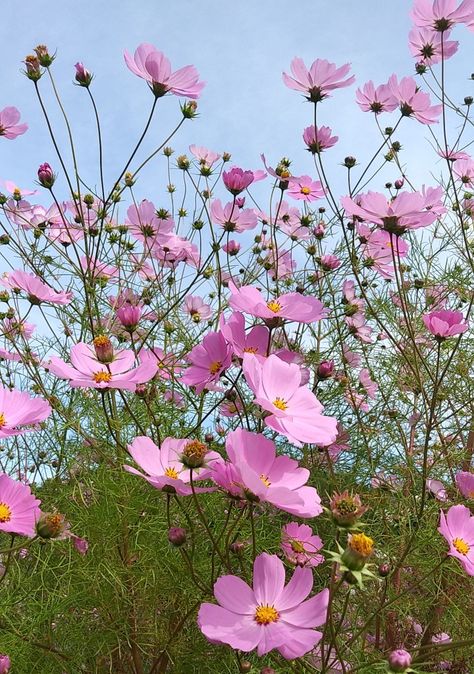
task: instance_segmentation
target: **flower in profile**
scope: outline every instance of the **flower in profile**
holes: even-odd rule
[[[254,172],[249,170],[245,170],[235,167],[228,171],[224,171],[222,177],[225,186],[230,193],[236,196],[249,187],[254,180]]]
[[[449,31],[442,34],[425,27],[416,27],[411,29],[409,36],[409,46],[411,54],[420,62],[428,66],[441,62],[442,58],[446,59],[451,57],[457,51],[459,42],[448,40],[449,35]]]
[[[398,102],[402,116],[413,117],[421,123],[429,125],[439,122],[439,117],[442,111],[442,105],[431,105],[429,94],[420,91],[413,77],[404,77],[399,82],[395,74],[390,77],[388,82],[391,92]]]
[[[204,86],[204,82],[199,82],[199,74],[194,66],[188,65],[174,72],[171,71],[171,65],[166,56],[152,45],[147,43],[142,43],[136,49],[133,58],[126,50],[124,56],[127,67],[136,75],[146,80],[156,97],[161,97],[169,93],[194,99],[198,98]]]
[[[231,364],[232,350],[220,332],[210,332],[204,338],[202,342],[193,348],[187,357],[190,364],[181,379],[182,382],[188,386],[194,386],[197,393],[201,393],[205,388],[209,389],[213,388],[218,381],[221,375]]]
[[[84,66],[82,62],[77,62],[74,67],[75,67],[75,79],[79,86],[88,88],[93,78],[93,76]]]
[[[291,177],[288,179],[289,185],[287,192],[289,196],[297,200],[302,200],[306,202],[311,202],[324,197],[325,193],[320,181],[313,181],[311,177],[307,175],[302,176],[297,178]]]
[[[307,296],[296,293],[285,294],[266,302],[257,288],[252,286],[242,286],[238,288],[230,281],[229,286],[231,293],[229,304],[233,309],[267,320],[280,319],[308,323],[316,322],[326,317],[327,311],[320,300],[311,296]]]
[[[461,334],[468,330],[468,325],[465,321],[464,315],[460,311],[442,310],[429,313],[422,316],[423,322],[428,331],[435,336],[438,341],[442,341],[449,337]]]
[[[367,81],[362,88],[357,89],[356,94],[356,101],[362,111],[371,112],[378,114],[385,112],[390,112],[394,110],[398,107],[398,103],[387,84],[380,85],[376,88],[372,81]]]
[[[128,447],[129,454],[145,473],[139,471],[129,465],[124,465],[124,469],[130,473],[138,475],[146,480],[154,487],[163,492],[185,496],[192,494],[191,479],[191,469],[183,463],[183,455],[188,447],[197,441],[186,439],[165,438],[159,447],[149,438],[145,436],[138,436]],[[210,466],[193,468],[193,481],[207,479],[210,474]],[[211,464],[221,457],[215,452],[206,452],[206,463]],[[196,493],[213,491],[214,487],[194,487]]]
[[[201,297],[197,296],[188,295],[184,300],[184,307],[185,313],[189,315],[196,324],[204,320],[209,319],[212,315],[212,310],[209,304],[206,304]]]
[[[105,363],[100,350],[97,354],[96,348],[80,341],[71,348],[70,356],[71,364],[67,363],[55,355],[43,365],[51,372],[62,379],[68,380],[70,386],[74,388],[119,389],[135,391],[136,385],[147,382],[156,375],[156,363],[150,358],[144,358],[139,364],[135,365],[136,356],[133,350],[129,349],[113,352],[111,356],[112,360],[107,357]],[[109,345],[100,340],[98,349],[108,349]],[[100,339],[102,335],[95,339]]]
[[[270,333],[267,327],[261,325],[253,326],[246,334],[245,327],[245,319],[242,313],[238,312],[234,312],[226,321],[221,314],[220,325],[220,329],[227,342],[231,345],[234,352],[239,358],[243,358],[245,353],[252,353],[261,356],[266,356],[269,344]]]
[[[444,485],[440,480],[432,479],[426,479],[426,490],[435,497],[438,501],[445,502],[448,500],[448,494],[446,489]]]
[[[458,177],[462,184],[467,186],[470,188],[474,188],[474,160],[469,157],[468,158],[460,159],[456,160],[453,165],[453,173]]]
[[[36,276],[20,270],[16,270],[5,274],[0,280],[0,284],[7,288],[19,291],[25,291],[31,304],[37,305],[44,303],[62,305],[66,305],[70,303],[73,297],[72,292],[66,291],[56,291]]]
[[[236,203],[230,202],[223,206],[220,200],[217,199],[212,202],[210,211],[213,222],[221,225],[226,232],[236,232],[240,233],[247,230],[254,229],[258,222],[257,216],[253,209],[239,209]]]
[[[24,123],[19,124],[20,118],[20,113],[16,107],[10,106],[0,111],[0,135],[8,139],[14,139],[18,136],[23,134],[28,130],[28,125]]]
[[[49,163],[44,163],[39,166],[37,173],[39,182],[44,188],[50,189],[53,185],[56,179],[56,177]]]
[[[474,19],[474,5],[472,0],[463,0],[457,7],[457,0],[436,0],[432,3],[427,0],[415,0],[410,15],[415,25],[417,26],[430,28],[435,31],[442,32],[446,31],[456,24],[461,23],[465,23],[470,24]]]
[[[368,506],[363,506],[359,495],[350,494],[348,489],[339,494],[335,493],[331,496],[330,509],[333,519],[338,526],[346,528],[350,528],[357,524],[357,522],[367,510]]]
[[[16,390],[0,387],[0,439],[12,436],[20,435],[30,430],[36,425],[44,421],[51,413],[51,408],[48,402],[41,398],[31,398],[28,393]]]
[[[456,484],[459,490],[464,497],[468,499],[474,499],[474,473],[466,471],[461,471],[456,474],[455,478]]]
[[[221,155],[204,147],[193,145],[188,146],[190,151],[199,162],[199,164],[203,167],[210,169],[214,163],[220,159]]]
[[[36,524],[36,529],[37,535],[44,539],[58,539],[62,540],[70,536],[70,524],[66,521],[65,516],[57,512],[48,512],[46,513],[42,513]]]
[[[461,563],[468,575],[474,576],[474,517],[466,506],[462,505],[455,505],[450,508],[446,514],[441,510],[440,521],[438,531],[442,534],[449,544],[449,550],[447,554],[457,558]]]
[[[0,531],[31,537],[35,536],[35,524],[41,514],[39,507],[41,502],[32,494],[29,486],[21,482],[17,482],[4,473],[0,474]]]
[[[255,395],[254,402],[262,407],[268,414],[265,418],[266,425],[286,437],[299,447],[303,443],[312,443],[322,445],[328,445],[335,441],[337,434],[337,420],[332,417],[323,416],[323,407],[314,394],[306,387],[301,385],[302,370],[297,364],[285,362],[276,355],[271,355],[262,362],[259,358],[246,352],[243,359],[243,369],[246,380]]]
[[[314,61],[308,70],[301,58],[295,57],[290,64],[291,74],[283,73],[283,82],[290,88],[305,93],[309,101],[314,102],[319,102],[330,96],[330,92],[336,89],[349,86],[356,80],[354,76],[347,77],[350,70],[350,64],[344,64],[340,68],[324,59],[318,59]]]
[[[300,657],[312,650],[322,637],[321,633],[312,628],[325,624],[329,597],[329,591],[325,589],[304,602],[313,587],[313,576],[310,568],[297,567],[289,583],[285,587],[285,572],[283,563],[277,556],[263,553],[256,557],[253,568],[253,588],[236,576],[230,575],[219,577],[214,586],[214,593],[219,605],[203,602],[198,613],[198,625],[205,636],[213,643],[228,644],[233,648],[247,652],[257,649],[257,654],[261,656],[276,648],[283,657],[288,660]]]
[[[296,522],[292,522],[283,527],[282,532],[281,548],[287,560],[296,566],[316,566],[324,562],[324,556],[317,553],[321,550],[323,543],[320,537],[313,534],[311,527],[305,524],[299,524]]]
[[[304,129],[303,135],[303,139],[309,151],[314,154],[319,154],[323,151],[328,149],[336,144],[338,140],[338,136],[332,136],[332,131],[330,127],[325,126],[319,127],[312,125]]]

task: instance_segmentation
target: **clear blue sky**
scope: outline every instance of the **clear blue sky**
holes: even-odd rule
[[[174,69],[193,62],[207,84],[199,104],[200,118],[188,123],[173,147],[182,154],[192,142],[232,153],[235,163],[246,168],[260,168],[259,153],[264,152],[272,163],[285,154],[294,158],[293,173],[311,172],[312,162],[301,143],[301,132],[311,121],[311,106],[281,83],[281,74],[296,54],[310,64],[317,56],[340,64],[351,62],[359,86],[369,79],[381,84],[394,72],[401,76],[413,73],[413,62],[407,48],[410,0],[385,1],[379,0],[301,0],[291,3],[280,0],[242,0],[236,3],[219,0],[93,0],[50,0],[41,3],[28,0],[2,7],[0,106],[16,105],[31,128],[27,134],[13,142],[0,139],[0,178],[9,178],[24,186],[32,186],[38,164],[44,161],[57,165],[34,94],[32,83],[20,74],[21,62],[37,43],[44,43],[59,53],[53,69],[72,120],[84,175],[95,184],[96,150],[93,120],[86,92],[72,85],[75,61],[82,61],[95,75],[93,86],[104,126],[107,174],[110,180],[116,175],[141,129],[153,99],[144,82],[128,71],[123,60],[124,48],[132,52],[141,41],[152,42],[170,58]],[[330,172],[339,172],[338,165],[347,153],[361,157],[377,143],[370,115],[361,112],[353,102],[356,86],[340,91],[324,103],[321,118],[342,140],[331,152]],[[447,63],[455,97],[459,102],[474,89],[468,78],[474,59],[474,38],[464,27],[457,27],[454,36],[461,40],[461,53]],[[179,114],[175,97],[162,98],[148,145],[149,149],[162,140]],[[148,196],[160,203],[161,185],[166,182],[162,166],[148,171],[138,196]],[[427,135],[425,127],[408,120],[399,140],[416,148],[422,137]],[[415,169],[424,172],[421,162]]]

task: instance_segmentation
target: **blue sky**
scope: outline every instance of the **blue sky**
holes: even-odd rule
[[[200,117],[187,125],[173,145],[179,155],[192,142],[232,153],[235,163],[246,168],[260,168],[259,154],[264,151],[271,163],[283,156],[292,156],[294,174],[311,172],[312,162],[302,145],[301,132],[311,121],[311,106],[281,83],[281,74],[296,54],[309,63],[319,57],[341,64],[350,61],[359,86],[369,79],[381,84],[394,72],[400,75],[413,74],[413,62],[407,46],[410,1],[383,2],[379,0],[299,0],[293,4],[279,0],[242,0],[238,2],[175,0],[113,0],[84,0],[80,2],[52,0],[41,4],[29,0],[2,8],[0,107],[16,105],[31,128],[27,134],[13,142],[0,139],[0,178],[9,178],[26,187],[33,184],[37,166],[44,160],[58,166],[35,98],[32,83],[20,74],[21,62],[37,43],[44,43],[59,53],[53,69],[74,128],[83,175],[96,184],[97,154],[93,119],[85,91],[72,85],[75,61],[82,61],[95,75],[93,87],[104,127],[106,170],[110,182],[121,168],[144,123],[152,98],[144,82],[128,71],[123,60],[123,49],[131,51],[141,42],[152,42],[170,58],[174,69],[193,62],[207,84],[199,104]],[[343,176],[339,165],[347,153],[362,158],[378,143],[371,116],[361,112],[353,102],[356,86],[342,90],[322,104],[321,123],[330,125],[341,140],[328,156],[330,175]],[[455,99],[461,102],[474,88],[468,78],[474,54],[474,36],[463,27],[457,27],[455,37],[461,40],[461,52],[447,64]],[[180,115],[176,97],[162,98],[147,147],[151,149],[163,139]],[[415,151],[415,169],[421,179],[434,164],[421,159],[417,149],[427,129],[408,119],[399,139]],[[138,194],[159,201],[165,179],[163,162],[148,169]],[[46,78],[39,83],[48,91]]]

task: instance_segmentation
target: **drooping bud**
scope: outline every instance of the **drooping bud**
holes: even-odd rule
[[[180,527],[170,527],[168,531],[168,539],[171,544],[176,547],[182,546],[186,541],[187,537],[186,530]]]
[[[390,653],[388,661],[389,663],[389,671],[395,673],[399,673],[406,672],[409,667],[411,666],[412,660],[410,653],[403,649],[398,649]]]
[[[404,183],[404,179],[402,178],[396,180],[395,181],[394,185],[397,190],[399,190],[403,187]]]
[[[356,165],[357,161],[355,157],[351,156],[347,156],[344,160],[344,166],[349,169],[353,168]]]
[[[76,73],[75,74],[75,79],[79,86],[88,88],[93,78],[93,76],[84,66],[80,61],[75,64]]]
[[[53,539],[61,537],[65,533],[69,526],[68,522],[66,522],[65,517],[59,513],[43,513],[40,517],[36,525],[36,532],[41,538],[48,539]]]
[[[39,166],[37,174],[38,175],[38,179],[41,185],[49,190],[53,186],[56,179],[56,177],[49,163],[44,163]]]
[[[333,360],[325,360],[320,363],[317,368],[317,375],[318,379],[322,380],[327,379],[333,376],[335,367],[335,364]]]
[[[354,526],[359,518],[369,509],[363,505],[359,496],[350,494],[348,490],[346,490],[340,494],[336,493],[333,494],[330,503],[330,507],[333,519],[338,526],[345,527],[350,527]]]
[[[111,363],[114,359],[114,351],[113,346],[109,338],[105,335],[99,335],[93,340],[93,344],[95,351],[97,359],[102,363]]]
[[[357,533],[349,536],[348,544],[342,555],[341,559],[345,566],[352,571],[361,571],[373,553],[374,545],[374,540],[362,533]]]
[[[186,444],[182,452],[181,459],[183,464],[187,467],[192,469],[194,468],[198,468],[204,465],[205,457],[209,449],[207,445],[197,440],[192,440]]]

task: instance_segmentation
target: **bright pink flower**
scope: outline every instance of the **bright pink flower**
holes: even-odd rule
[[[432,224],[437,219],[436,211],[426,209],[426,196],[417,192],[413,193],[407,192],[399,192],[395,198],[388,200],[384,194],[369,191],[368,193],[357,196],[355,201],[349,197],[341,197],[341,202],[347,214],[359,217],[379,226],[387,231],[400,236],[408,229],[415,229]]]
[[[116,312],[116,317],[120,322],[122,326],[132,331],[135,329],[139,322],[142,315],[142,310],[141,306],[130,304],[124,304],[118,308]]]
[[[4,438],[22,434],[29,430],[34,430],[28,426],[34,426],[45,420],[51,413],[51,408],[48,402],[41,398],[31,398],[26,392],[0,387],[0,438]]]
[[[0,674],[9,674],[10,669],[11,665],[11,661],[9,656],[5,654],[0,654]]]
[[[23,134],[28,130],[28,125],[24,123],[20,124],[18,123],[20,119],[20,113],[16,107],[10,106],[12,107],[7,107],[0,111],[0,136],[3,136],[8,139],[14,139],[18,136]]]
[[[289,185],[287,192],[289,196],[297,200],[302,200],[306,202],[311,202],[324,197],[325,193],[320,181],[313,181],[311,177],[307,175],[296,178],[291,177],[288,181]]]
[[[258,223],[258,219],[256,214],[253,209],[239,209],[235,203],[229,202],[223,207],[220,200],[216,198],[211,205],[211,215],[212,221],[221,225],[226,232],[236,232],[240,233],[247,230],[254,229]]]
[[[311,527],[305,524],[299,524],[296,522],[292,522],[283,527],[282,534],[281,548],[287,560],[291,563],[297,566],[316,566],[324,562],[324,557],[317,552],[322,549],[323,543],[320,537],[313,534]]]
[[[466,471],[460,471],[455,475],[456,484],[459,490],[464,497],[468,499],[474,499],[474,473]]]
[[[414,27],[409,34],[409,46],[411,54],[420,62],[429,66],[439,63],[442,59],[450,58],[458,49],[458,42],[448,40],[449,35],[449,31],[442,34],[425,27]]]
[[[397,99],[402,116],[413,117],[423,124],[429,124],[437,123],[442,110],[442,105],[431,105],[429,94],[419,90],[416,81],[411,77],[403,77],[399,83],[397,77],[394,73],[389,79],[388,84],[393,95]]]
[[[228,171],[224,171],[222,176],[224,184],[228,190],[230,192],[235,196],[237,195],[250,186],[254,180],[254,172],[249,170],[245,170],[235,167]]]
[[[423,321],[425,326],[429,332],[439,339],[445,339],[449,337],[461,334],[468,330],[468,325],[465,321],[463,314],[458,311],[442,310],[429,313],[422,316]]]
[[[8,288],[22,290],[27,293],[29,301],[33,304],[47,303],[61,305],[65,305],[70,303],[73,297],[72,292],[56,291],[51,288],[38,277],[32,274],[19,270],[14,271],[6,274],[0,280],[0,284]]]
[[[474,0],[464,0],[457,6],[458,0],[414,0],[414,4],[410,14],[416,26],[427,27],[439,32],[443,32],[447,30],[457,23],[470,23],[474,18]]]
[[[305,602],[314,584],[311,568],[296,568],[290,582],[285,586],[285,570],[282,561],[275,555],[263,553],[256,557],[253,568],[253,588],[236,576],[230,575],[219,577],[214,586],[214,593],[219,605],[202,603],[198,616],[198,625],[205,636],[213,643],[228,644],[233,648],[248,652],[256,648],[259,657],[276,648],[284,658],[289,660],[302,656],[311,651],[323,635],[312,628],[325,624],[329,597],[329,591],[325,589]]]
[[[318,321],[326,317],[327,311],[319,300],[311,296],[305,296],[298,293],[287,293],[267,302],[263,300],[261,292],[253,286],[243,286],[238,288],[230,281],[229,286],[231,293],[229,304],[235,310],[268,320],[277,318],[304,323],[310,323]]]
[[[189,444],[196,441],[184,439],[165,438],[159,447],[149,438],[145,436],[137,436],[127,449],[134,460],[144,471],[143,473],[128,465],[123,466],[126,471],[144,478],[154,487],[167,493],[175,493],[182,496],[192,495],[191,478],[191,471],[183,464],[182,459],[183,452]],[[193,469],[193,481],[206,479],[210,476],[212,463],[221,457],[215,452],[208,452],[205,461],[210,463],[210,467],[205,466]],[[214,491],[214,487],[195,487],[195,491],[199,493]]]
[[[231,365],[232,350],[220,332],[210,332],[204,338],[202,343],[194,347],[188,355],[188,360],[191,364],[180,379],[186,386],[194,386],[197,393],[201,393],[205,388],[210,389],[214,388],[221,375]]]
[[[134,391],[137,385],[149,381],[156,373],[156,367],[149,357],[143,360],[139,365],[135,366],[135,353],[131,350],[124,350],[113,353],[110,362],[102,362],[98,359],[94,347],[80,341],[72,347],[70,354],[71,364],[66,363],[58,357],[54,356],[45,363],[45,367],[59,378],[69,380],[70,386],[74,388],[78,387],[104,389],[122,389]]]
[[[88,88],[93,78],[92,73],[85,68],[82,62],[77,62],[74,67],[75,67],[75,80],[79,85]]]
[[[138,206],[132,205],[127,210],[127,224],[130,231],[133,236],[141,242],[151,244],[159,234],[168,234],[172,232],[174,227],[174,222],[172,218],[162,219],[157,216],[154,204],[144,198]]]
[[[184,300],[184,308],[186,313],[189,314],[193,321],[197,323],[201,321],[209,319],[212,315],[212,310],[209,304],[206,304],[201,297],[197,296],[193,296],[189,295]]]
[[[335,64],[323,59],[318,59],[313,62],[309,71],[301,58],[295,57],[290,64],[291,76],[283,72],[283,81],[289,88],[306,93],[309,101],[318,102],[330,96],[330,92],[336,89],[349,86],[355,81],[355,77],[351,76],[345,79],[350,70],[350,64],[345,64],[338,68]]]
[[[245,327],[245,319],[242,313],[238,312],[234,312],[227,320],[221,314],[220,323],[220,330],[227,342],[231,345],[234,352],[239,358],[243,358],[245,353],[250,353],[265,357],[269,347],[269,330],[264,326],[259,325],[252,327],[246,334]]]
[[[180,374],[184,367],[179,362],[178,356],[172,353],[165,353],[160,347],[155,347],[149,350],[143,349],[140,350],[139,355],[140,361],[143,362],[147,359],[150,359],[156,369],[155,375],[161,378],[167,380],[173,379]]]
[[[337,422],[335,418],[323,416],[323,407],[312,392],[307,388],[301,385],[301,371],[298,365],[291,363],[286,363],[275,355],[271,355],[263,362],[255,356],[250,354],[244,354],[243,367],[246,380],[255,395],[255,402],[270,414],[265,417],[265,424],[279,433],[286,436],[290,441],[299,446],[303,443],[311,443],[323,445],[328,445],[335,440],[337,433]]]
[[[328,149],[336,144],[338,140],[338,136],[332,136],[332,129],[326,126],[318,127],[312,125],[304,129],[303,135],[303,139],[308,148],[309,151],[314,154],[318,154]]]
[[[204,82],[199,82],[199,74],[194,66],[186,66],[174,72],[171,71],[171,65],[166,56],[152,45],[147,43],[141,43],[136,50],[133,57],[125,50],[124,56],[126,64],[133,73],[146,80],[156,97],[164,96],[167,92],[180,96],[184,96],[193,99],[198,98],[204,86]]]
[[[446,515],[441,510],[440,523],[438,530],[446,539],[450,547],[448,555],[455,557],[460,561],[468,575],[474,576],[474,516],[471,516],[470,509],[463,505],[455,505],[450,508]]]
[[[73,534],[70,534],[69,537],[72,541],[73,545],[75,549],[79,554],[83,556],[87,554],[89,548],[89,544],[87,540],[79,537]]]
[[[393,95],[388,84],[382,84],[376,88],[371,80],[363,85],[362,89],[357,89],[356,94],[356,101],[362,111],[371,112],[378,114],[385,112],[390,112],[396,109],[398,105],[397,99]]]
[[[21,482],[17,482],[4,473],[0,474],[0,531],[8,533],[14,533],[19,535],[31,537],[35,535],[35,528],[36,522],[41,514],[39,507],[41,502],[32,494],[29,486]]]

